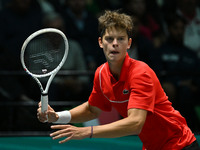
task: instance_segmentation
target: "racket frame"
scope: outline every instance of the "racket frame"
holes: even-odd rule
[[[45,28],[37,31],[30,35],[24,42],[21,49],[20,59],[23,67],[26,73],[30,75],[37,83],[39,86],[41,93],[41,106],[42,112],[43,112],[47,111],[48,107],[48,91],[51,83],[53,79],[57,73],[61,68],[65,62],[67,58],[69,47],[68,40],[64,33],[61,31],[57,29],[53,28]],[[24,56],[25,50],[30,41],[35,38],[35,37],[40,35],[44,33],[49,33],[51,32],[56,33],[61,35],[64,41],[65,47],[65,52],[63,57],[61,61],[57,67],[49,73],[40,75],[31,73],[27,68],[24,61]],[[50,76],[46,84],[45,90],[43,87],[41,83],[38,78],[42,78],[47,77]]]

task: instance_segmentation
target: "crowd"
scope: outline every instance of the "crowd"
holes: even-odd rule
[[[200,120],[198,110],[200,103],[198,94],[200,91],[200,79],[199,75],[200,71],[200,0],[56,0],[0,0],[0,70],[5,71],[21,71],[20,57],[19,59],[21,47],[25,39],[32,33],[42,28],[49,27],[57,28],[63,31],[69,40],[69,57],[62,70],[74,70],[95,71],[96,68],[105,61],[103,52],[99,47],[97,40],[99,35],[98,30],[98,22],[97,18],[102,11],[107,9],[112,10],[118,10],[130,15],[133,17],[134,27],[134,32],[132,36],[133,42],[132,46],[128,51],[130,57],[146,62],[158,75],[163,87],[174,107],[180,111],[186,119],[191,129],[195,132],[199,132]],[[50,97],[54,100],[68,100],[66,99],[84,100],[88,97],[92,87],[92,77],[82,76],[57,76],[50,88]],[[39,89],[33,80],[26,76],[7,76],[0,78],[0,102],[7,101],[28,101],[37,100],[40,94]]]

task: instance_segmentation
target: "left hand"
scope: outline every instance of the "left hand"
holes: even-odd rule
[[[67,137],[63,140],[59,141],[60,144],[68,141],[72,139],[83,139],[89,137],[90,137],[91,133],[91,127],[77,127],[70,125],[54,125],[50,127],[53,129],[59,129],[59,130],[54,132],[49,135],[52,137],[54,138],[52,139],[57,139]]]

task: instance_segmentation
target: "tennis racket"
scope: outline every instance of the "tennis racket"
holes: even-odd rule
[[[68,50],[69,48],[67,39],[63,32],[57,29],[53,28],[46,28],[37,31],[30,35],[24,42],[21,49],[21,53],[20,57],[22,65],[25,71],[36,81],[40,88],[41,92],[41,111],[44,112],[48,109],[48,93],[49,87],[53,79],[56,74],[64,64],[68,54]]]

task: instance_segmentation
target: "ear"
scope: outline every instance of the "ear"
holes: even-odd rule
[[[132,42],[132,38],[129,38],[128,42],[128,46],[127,49],[130,49]]]
[[[99,36],[98,41],[100,48],[103,48],[102,42],[102,38],[100,37]]]

